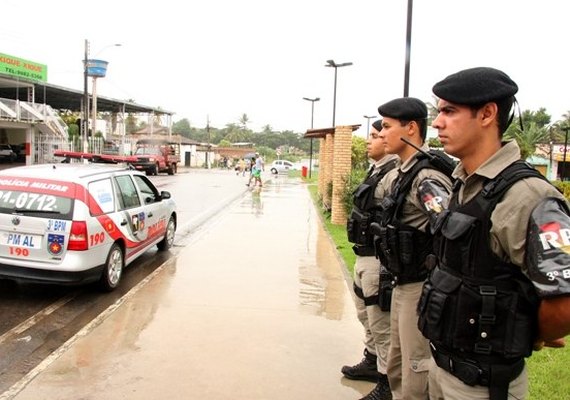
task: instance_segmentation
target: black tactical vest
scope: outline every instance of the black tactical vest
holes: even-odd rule
[[[347,228],[348,240],[356,245],[354,249],[357,255],[374,256],[373,243],[373,236],[369,231],[370,224],[373,220],[375,207],[374,193],[377,186],[380,181],[386,174],[396,166],[397,161],[393,160],[380,167],[378,171],[374,173],[374,168],[372,168],[363,183],[358,186],[353,193],[353,209],[347,221]]]
[[[431,341],[435,349],[488,365],[521,359],[530,355],[537,330],[537,313],[539,300],[531,282],[521,271],[520,267],[503,261],[492,252],[490,245],[491,214],[508,189],[519,180],[530,177],[544,178],[533,168],[522,161],[517,161],[505,169],[495,178],[487,182],[480,193],[463,205],[456,203],[460,180],[456,182],[449,208],[438,222],[435,234],[438,244],[439,265],[433,272],[424,286],[418,307],[419,315],[418,326],[423,335]]]
[[[450,177],[454,167],[453,163],[450,158],[441,152],[430,150],[429,153],[420,153],[416,156],[418,160],[409,171],[402,175],[395,183],[391,194],[383,200],[379,226],[373,226],[377,239],[375,244],[377,256],[385,267],[394,275],[396,284],[402,284],[425,281],[427,275],[427,270],[425,265],[426,259],[433,251],[432,235],[428,232],[424,232],[400,222],[401,213],[406,197],[410,190],[413,182],[418,173],[425,168],[435,169]]]

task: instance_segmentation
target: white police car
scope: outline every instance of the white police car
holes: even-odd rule
[[[66,284],[80,284],[97,281],[104,290],[112,290],[118,286],[124,268],[148,249],[155,245],[161,250],[168,250],[173,244],[177,221],[176,207],[170,193],[165,191],[160,192],[143,173],[121,167],[102,164],[73,164],[46,164],[13,168],[0,171],[0,278],[36,282]]]

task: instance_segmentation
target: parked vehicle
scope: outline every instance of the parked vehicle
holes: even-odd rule
[[[270,170],[273,174],[284,173],[288,172],[289,170],[293,170],[295,169],[293,163],[287,160],[275,160],[271,165]]]
[[[147,139],[138,141],[133,160],[128,161],[136,169],[144,171],[149,175],[156,175],[160,172],[166,172],[170,175],[174,175],[177,171],[177,167],[180,160],[180,148],[179,144],[160,139]]]
[[[17,157],[17,155],[9,144],[0,144],[0,161],[8,162],[12,162],[16,161]]]
[[[145,175],[137,171],[117,166],[73,163],[75,164],[45,164],[12,168],[0,171],[0,278],[27,281],[60,284],[81,284],[97,281],[102,289],[111,291],[119,285],[124,267],[128,265],[147,250],[156,245],[159,250],[168,250],[173,244],[177,221],[176,205],[169,192],[165,191],[160,192]]]

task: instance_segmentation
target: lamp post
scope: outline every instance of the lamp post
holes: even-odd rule
[[[370,116],[364,115],[363,117],[367,119],[367,133],[366,137],[368,141],[369,136],[370,120],[371,119],[378,118],[375,116]]]
[[[568,137],[568,132],[570,129],[570,127],[564,127],[560,128],[564,131],[565,131],[565,143],[563,156],[563,160],[561,176],[560,175],[561,181],[564,181],[565,175],[566,157],[567,153]]]
[[[410,64],[411,43],[412,27],[412,18],[413,4],[413,0],[408,0],[407,15],[406,45],[405,69],[404,86],[404,97],[408,97],[409,93],[409,86]]]
[[[89,129],[89,112],[90,110],[88,88],[88,77],[91,76],[93,80],[92,85],[93,98],[92,105],[92,130],[94,135],[96,132],[97,103],[96,80],[99,77],[104,77],[106,73],[107,63],[106,61],[94,59],[89,59],[89,41],[85,38],[84,70],[84,102],[82,130],[83,151],[87,151],[86,147]],[[109,47],[118,47],[122,44],[111,44],[102,48],[96,55],[100,54],[104,50]]]
[[[319,96],[313,99],[305,97],[303,97],[304,100],[312,102],[311,103],[311,129],[313,129],[314,108],[314,104],[315,102],[320,100]],[[310,141],[310,153],[309,174],[309,178],[311,178],[312,172],[312,165],[313,145],[313,139],[311,136]]]
[[[335,121],[336,103],[336,99],[337,77],[337,70],[338,68],[352,65],[354,64],[351,62],[347,62],[338,64],[333,61],[335,60],[326,60],[327,64],[325,64],[325,67],[330,67],[334,68],[335,73],[334,74],[334,86],[333,107],[333,113],[332,126],[334,129],[335,125]]]

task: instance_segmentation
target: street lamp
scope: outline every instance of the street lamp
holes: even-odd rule
[[[96,131],[97,101],[96,84],[96,78],[105,76],[108,62],[96,59],[89,59],[89,41],[85,38],[84,70],[84,101],[82,131],[82,139],[83,151],[87,151],[86,147],[89,128],[89,110],[88,77],[91,76],[93,80],[92,85],[93,98],[92,115],[92,130],[94,135]],[[122,44],[111,44],[102,48],[96,55],[100,54],[104,50],[109,47],[118,47]]]
[[[313,129],[314,108],[314,104],[315,102],[320,100],[319,96],[313,99],[305,97],[303,97],[304,100],[312,102],[311,103],[311,129]],[[309,178],[311,178],[312,172],[312,166],[313,146],[313,139],[311,136],[310,141],[310,153],[309,174]]]
[[[408,97],[409,93],[409,87],[410,65],[411,43],[412,25],[413,0],[408,0],[407,15],[406,43],[405,72],[404,70],[405,75],[404,80],[404,97]]]
[[[374,119],[378,117],[374,116],[370,116],[364,115],[363,117],[367,119],[367,136],[366,134],[367,141],[369,137],[370,119]]]
[[[561,130],[565,131],[565,143],[563,155],[563,160],[561,176],[561,181],[564,181],[565,176],[566,164],[567,147],[568,143],[568,132],[570,129],[570,127],[562,127]]]
[[[336,103],[336,99],[337,77],[337,70],[338,68],[352,65],[354,64],[351,62],[347,62],[338,64],[333,61],[335,60],[327,60],[327,65],[326,63],[325,67],[330,67],[334,68],[335,72],[334,77],[334,87],[333,108],[333,113],[332,126],[334,129],[335,125],[335,121]]]

